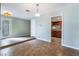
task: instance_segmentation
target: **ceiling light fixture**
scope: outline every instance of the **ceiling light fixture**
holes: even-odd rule
[[[39,8],[39,4],[36,4],[37,9],[36,10],[35,16],[38,17],[40,17],[39,11],[38,6]]]
[[[6,16],[12,16],[12,12],[8,11],[3,11],[3,15]]]

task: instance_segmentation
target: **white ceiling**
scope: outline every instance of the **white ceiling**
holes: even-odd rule
[[[17,17],[27,19],[31,19],[32,17],[36,17],[34,15],[36,12],[36,4],[32,3],[2,3],[1,6],[1,14],[4,13],[2,12],[7,10],[8,12],[8,10],[12,12],[14,17]],[[64,3],[39,3],[39,13],[42,15],[50,12],[54,12],[55,11],[63,8],[72,4]],[[27,12],[24,10],[28,10],[26,9],[30,10],[30,12]]]

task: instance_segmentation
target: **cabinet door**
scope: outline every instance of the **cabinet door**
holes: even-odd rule
[[[61,31],[57,31],[57,37],[60,38],[61,38]]]
[[[52,37],[56,37],[57,35],[56,36],[56,31],[53,31],[52,29]]]

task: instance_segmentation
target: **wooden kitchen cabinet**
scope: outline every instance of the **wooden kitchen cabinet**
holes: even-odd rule
[[[52,31],[52,35],[51,33],[52,37],[62,38],[61,37],[61,31]]]
[[[54,21],[56,22],[51,22],[51,32],[51,36],[54,37],[61,38],[62,35],[61,32],[62,34],[61,30],[62,22],[60,21]],[[53,29],[52,27],[56,27],[56,29]]]
[[[62,19],[61,21],[62,17],[60,16],[55,16],[57,17],[52,17],[51,20],[51,47],[54,48],[59,48],[60,49],[61,48],[61,44],[62,32]]]

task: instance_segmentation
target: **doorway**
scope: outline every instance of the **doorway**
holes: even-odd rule
[[[9,21],[7,20],[3,20],[2,25],[2,33],[3,37],[5,37],[9,35]]]
[[[55,17],[51,17],[51,47],[60,48],[61,47],[61,43],[62,39],[61,41],[62,37],[62,16],[57,16]]]

